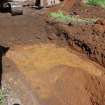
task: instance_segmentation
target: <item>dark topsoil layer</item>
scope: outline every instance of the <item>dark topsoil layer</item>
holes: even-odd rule
[[[78,5],[76,4],[72,9],[70,13],[71,14],[78,15],[80,17],[86,17],[90,18],[91,17],[96,17],[94,18],[98,17],[99,19],[95,24],[85,25],[74,25],[70,23],[71,24],[66,24],[53,22],[52,21],[50,25],[52,26],[53,25],[57,31],[56,30],[56,35],[60,37],[62,37],[63,36],[67,41],[69,45],[74,47],[76,50],[84,52],[88,57],[102,65],[105,66],[105,19],[104,21],[105,14],[105,10],[102,8],[93,6],[89,6],[78,4]]]

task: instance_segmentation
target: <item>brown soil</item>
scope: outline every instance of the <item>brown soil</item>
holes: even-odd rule
[[[105,25],[103,19],[101,22],[101,19],[93,25],[75,25],[71,24],[67,25],[60,23],[55,23],[51,22],[49,26],[45,19],[45,14],[52,10],[49,9],[37,10],[26,8],[24,10],[25,12],[23,16],[12,17],[8,14],[0,14],[1,23],[0,26],[0,45],[7,46],[11,48],[3,59],[3,86],[6,85],[8,89],[12,90],[21,100],[24,105],[105,105],[105,72],[103,67],[96,63],[90,60],[84,55],[73,50],[73,48],[81,52],[85,52],[90,58],[98,62],[103,65],[105,65],[105,60],[104,56],[105,52],[105,43],[104,38],[105,28],[104,30]],[[84,7],[82,8],[90,9],[88,13],[84,11],[84,15],[78,5],[82,5],[78,2],[73,8],[70,13],[71,14],[80,15],[80,17],[92,17],[92,12],[95,11],[92,7]],[[102,11],[98,12],[101,13],[105,13]],[[98,6],[97,9],[101,9]],[[69,2],[67,6],[69,7]],[[98,13],[94,13],[98,15]],[[82,49],[81,47],[82,44]]]
[[[97,20],[97,23],[94,25],[77,26],[71,26],[59,24],[56,25],[56,29],[58,30],[57,35],[61,36],[59,37],[64,37],[67,41],[70,46],[72,46],[79,51],[83,52],[90,58],[95,61],[96,61],[104,66],[105,66],[105,47],[104,34],[105,30],[104,25],[101,25]]]
[[[46,12],[50,11],[49,12],[61,11],[65,11],[68,12],[73,6],[75,4],[76,0],[62,0],[61,4],[56,6],[52,8],[48,8],[50,9]]]
[[[95,6],[91,6],[80,3],[75,3],[71,9],[69,11],[70,15],[71,14],[77,15],[81,17],[95,18],[105,18],[104,12],[105,14],[105,12],[103,8]],[[98,11],[98,12],[97,13],[97,11]]]
[[[85,25],[75,25],[71,23],[67,24],[67,25],[60,23],[54,23],[53,25],[55,25],[55,30],[56,28],[57,32],[56,34],[60,37],[64,37],[67,41],[70,46],[72,46],[79,51],[84,52],[88,57],[102,65],[105,66],[105,43],[104,39],[105,35],[105,21],[104,16],[105,18],[105,12],[102,8],[98,7],[94,7],[86,6],[82,4],[81,3],[81,7],[80,5],[75,5],[72,9],[70,13],[71,14],[75,15],[81,18],[101,18],[97,20],[95,24]],[[52,22],[51,24],[52,26]]]
[[[57,46],[54,44],[48,43],[50,44],[43,44],[43,43],[39,45],[34,45],[16,46],[14,50],[10,50],[6,56],[4,64],[4,70],[3,79],[5,83],[6,83],[10,90],[12,89],[19,97],[22,101],[23,104],[30,105],[28,104],[37,105],[64,105],[71,104],[76,105],[77,103],[80,105],[85,105],[83,104],[90,105],[94,105],[98,103],[100,105],[104,105],[105,101],[104,100],[104,90],[105,92],[104,86],[105,88],[104,79],[104,68],[91,61],[67,47],[66,48]],[[8,67],[8,72],[7,70]],[[28,100],[30,101],[25,101]]]

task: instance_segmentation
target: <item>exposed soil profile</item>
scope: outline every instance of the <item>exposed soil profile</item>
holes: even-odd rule
[[[57,35],[61,37],[62,36],[66,39],[69,45],[74,47],[76,49],[83,52],[84,53],[90,58],[95,61],[96,61],[102,65],[105,66],[105,42],[104,37],[105,39],[105,35],[104,31],[105,31],[104,25],[102,25],[98,24],[98,21],[95,25],[91,25],[79,26],[69,26],[62,24],[57,24],[55,25],[57,30],[58,30]]]
[[[75,4],[72,9],[71,9],[69,13],[75,16],[77,16],[81,18],[101,18],[99,19],[94,23],[96,24],[92,24],[78,25],[78,24],[76,25],[71,23],[67,24],[65,24],[58,22],[52,22],[50,25],[55,27],[55,30],[57,30],[56,35],[59,37],[64,37],[70,46],[73,46],[75,49],[84,53],[90,58],[95,61],[104,66],[105,66],[105,39],[104,41],[105,37],[105,18],[104,20],[105,14],[104,16],[105,12],[104,9],[100,8],[101,7],[90,6],[86,6],[82,4],[78,3],[78,5],[76,2]]]

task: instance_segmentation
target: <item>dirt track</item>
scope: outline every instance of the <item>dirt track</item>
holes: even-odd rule
[[[37,39],[39,39],[35,37],[38,37],[43,39],[41,40],[47,39],[43,37],[47,37],[43,34],[47,34],[46,33],[43,27],[45,26],[45,24],[43,20],[43,16],[41,19],[40,17],[42,16],[40,16],[34,12],[30,9],[25,9],[24,12],[25,12],[23,16],[17,16],[11,17],[11,15],[9,14],[0,14],[1,15],[0,18],[1,22],[0,27],[1,36],[0,34],[0,41],[1,45],[4,44],[6,44],[12,47],[13,45],[17,44],[22,43],[22,44],[30,42],[29,43],[35,42],[33,43],[37,42]]]
[[[3,60],[3,68],[4,72],[3,76],[4,84],[8,85],[8,88],[12,89],[12,90],[21,100],[23,104],[24,105],[80,105],[105,105],[105,95],[102,93],[105,93],[105,83],[104,68],[94,62],[93,62],[89,60],[83,55],[72,50],[68,45],[68,44],[64,38],[59,39],[53,32],[53,28],[47,25],[44,19],[43,12],[47,10],[40,11],[35,11],[31,9],[25,8],[25,14],[22,16],[12,17],[8,14],[0,14],[0,18],[1,22],[0,27],[0,45],[3,45],[11,47],[9,51],[6,55]]]

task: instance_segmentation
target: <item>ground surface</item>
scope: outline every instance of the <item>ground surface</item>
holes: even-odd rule
[[[11,17],[10,14],[0,14],[0,18],[1,22],[0,27],[0,45],[7,46],[11,48],[3,59],[3,85],[6,85],[8,89],[9,89],[13,92],[14,96],[18,97],[24,105],[105,105],[105,83],[104,68],[92,61],[86,58],[85,55],[76,52],[70,48],[70,47],[64,38],[60,38],[55,35],[53,28],[46,24],[45,19],[43,13],[46,12],[46,9],[39,11],[34,10],[27,8],[25,8],[25,12],[23,16],[21,16]]]

